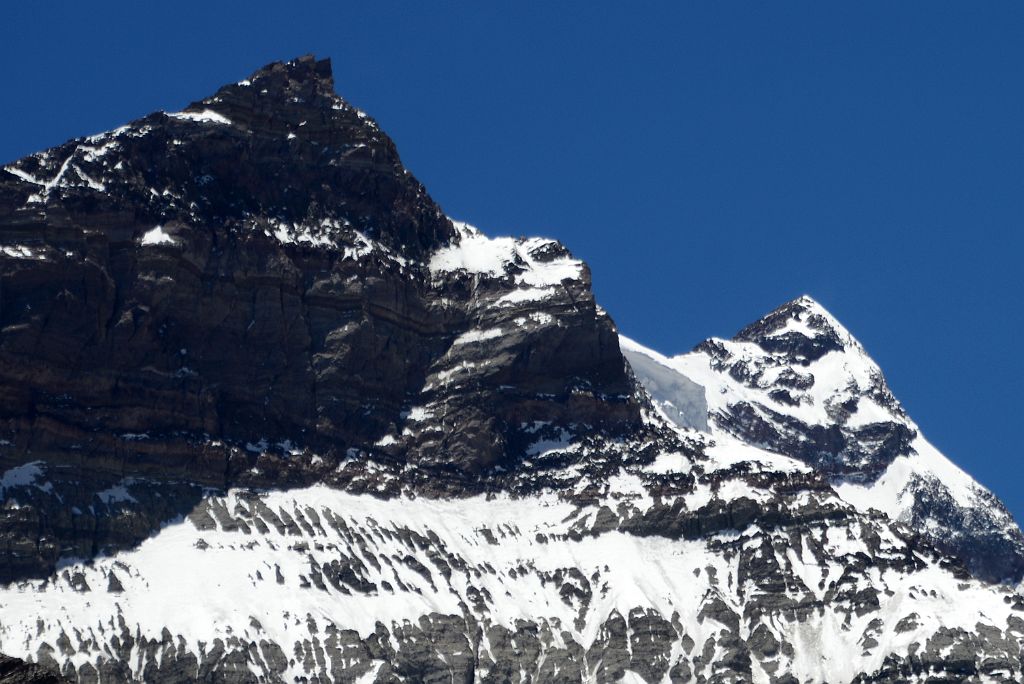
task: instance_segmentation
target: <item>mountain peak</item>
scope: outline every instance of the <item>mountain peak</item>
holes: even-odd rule
[[[252,87],[265,96],[280,98],[290,98],[305,93],[304,102],[310,99],[310,95],[324,96],[333,99],[339,99],[335,91],[332,67],[330,58],[319,60],[311,53],[288,61],[278,61],[272,62],[253,72],[250,77],[235,84],[225,86],[221,91],[238,87]]]
[[[257,70],[247,80],[254,82],[270,79],[267,83],[273,83],[273,79],[283,76],[288,82],[299,83],[311,83],[332,93],[334,92],[334,86],[332,66],[330,58],[319,60],[312,54],[307,54],[288,61],[278,61],[272,62]]]
[[[290,61],[269,63],[244,80],[226,85],[178,112],[157,112],[108,132],[74,140],[9,164],[0,173],[0,183],[11,183],[12,193],[7,209],[44,212],[52,205],[61,205],[61,211],[86,216],[97,201],[130,218],[115,229],[129,239],[140,240],[157,227],[172,226],[170,240],[179,245],[201,244],[209,226],[224,226],[241,234],[260,235],[269,240],[335,249],[358,249],[367,237],[403,258],[421,259],[437,247],[458,238],[450,222],[418,181],[404,167],[394,144],[373,119],[335,94],[330,60],[307,55]]]
[[[847,349],[863,350],[862,346],[838,320],[816,300],[805,294],[781,305],[755,322],[740,330],[734,337],[734,341],[751,342],[772,353],[783,353],[805,362],[814,361],[832,351]]]
[[[383,130],[334,93],[329,64],[310,56],[268,66],[181,112],[161,113],[27,157],[0,170],[0,649],[31,664],[0,656],[0,681],[252,681],[721,681],[746,682],[1021,681],[1024,596],[984,582],[1024,577],[1024,538],[999,503],[923,441],[887,389],[880,372],[829,313],[808,296],[793,300],[739,334],[754,342],[711,339],[701,351],[670,359],[619,337],[613,322],[594,300],[589,269],[555,241],[491,237],[448,218],[404,167]]]
[[[189,112],[212,110],[233,121],[239,119],[250,126],[262,119],[286,120],[295,125],[302,121],[313,125],[315,121],[337,119],[333,112],[340,113],[343,119],[351,119],[348,124],[373,129],[376,137],[382,137],[375,124],[366,115],[350,105],[335,92],[331,62],[329,58],[319,60],[310,53],[289,61],[272,62],[253,72],[247,79],[221,87],[214,95],[192,103],[184,111]]]
[[[819,320],[836,330],[846,332],[845,328],[841,325],[834,315],[829,312],[823,305],[811,296],[807,294],[804,294],[778,307],[775,311],[785,310],[796,314],[803,313]]]

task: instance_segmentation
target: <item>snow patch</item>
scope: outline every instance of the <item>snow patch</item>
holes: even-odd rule
[[[22,487],[35,485],[38,479],[42,478],[44,474],[42,467],[44,465],[42,461],[35,461],[8,469],[0,479],[0,489],[4,492],[9,489],[16,487]]]
[[[503,331],[499,328],[493,328],[484,330],[476,329],[468,331],[458,336],[453,342],[453,346],[457,346],[482,342],[494,339],[503,336]]]
[[[463,271],[478,276],[493,278],[511,277],[516,286],[544,290],[556,286],[568,279],[578,279],[581,275],[582,261],[561,255],[548,257],[544,252],[554,248],[557,243],[551,240],[537,238],[517,239],[506,237],[488,238],[477,229],[462,222],[453,221],[461,236],[458,242],[439,249],[431,255],[428,265],[431,273],[436,278],[452,272]],[[547,292],[516,296],[527,298],[546,297]]]
[[[165,244],[172,245],[177,244],[177,240],[164,230],[163,226],[158,225],[143,234],[141,241],[141,245],[156,245]]]
[[[231,125],[232,123],[228,118],[210,109],[205,109],[199,112],[189,112],[185,111],[179,112],[167,113],[168,116],[179,120],[183,120],[206,123],[214,123],[224,125]]]

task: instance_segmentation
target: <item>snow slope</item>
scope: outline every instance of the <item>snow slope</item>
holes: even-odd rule
[[[895,521],[910,525],[969,564],[979,575],[989,579],[1019,581],[1024,571],[1024,539],[1011,515],[993,495],[931,445],[889,390],[880,369],[850,332],[817,302],[805,295],[766,315],[730,340],[711,338],[689,353],[667,358],[626,339],[623,343],[631,361],[640,353],[704,389],[712,435],[728,434],[746,442],[795,457],[827,473],[839,494],[862,510],[877,509]],[[665,401],[664,388],[647,374],[636,373],[657,401]],[[693,428],[692,420],[679,423]]]
[[[115,661],[131,679],[187,668],[200,672],[215,650],[249,652],[241,668],[263,681],[294,680],[312,676],[373,677],[403,662],[400,653],[426,641],[453,678],[460,672],[460,656],[471,655],[476,679],[502,672],[504,640],[528,624],[539,633],[538,655],[521,673],[547,682],[545,663],[561,662],[584,681],[607,681],[620,620],[636,657],[625,656],[620,675],[639,681],[675,681],[669,671],[714,674],[739,640],[753,656],[749,682],[767,683],[782,670],[809,682],[839,682],[883,668],[886,658],[927,648],[940,630],[974,631],[983,623],[1001,632],[1016,624],[1012,594],[942,568],[938,559],[907,549],[905,539],[874,519],[856,516],[794,528],[761,529],[757,524],[691,539],[632,533],[626,521],[651,513],[662,496],[641,474],[625,469],[598,486],[602,494],[583,507],[553,493],[523,498],[503,496],[449,500],[405,499],[380,500],[319,486],[280,492],[235,491],[207,498],[188,518],[170,524],[135,550],[67,565],[54,577],[0,589],[0,649],[18,656],[57,664],[67,673],[86,677]],[[695,462],[676,454],[677,470],[722,473],[753,462],[772,472],[807,468],[727,439]],[[686,509],[704,510],[714,502],[781,495],[771,487],[754,487],[736,476],[701,483],[684,499]],[[376,634],[400,655],[375,655],[363,643]],[[615,508],[619,530],[595,522]],[[785,590],[767,602],[768,586],[784,577]],[[866,587],[886,597],[880,603],[862,602]],[[564,661],[574,648],[587,656]],[[790,646],[761,649],[764,641]],[[662,463],[660,477],[672,474]],[[412,669],[405,680],[419,681]]]

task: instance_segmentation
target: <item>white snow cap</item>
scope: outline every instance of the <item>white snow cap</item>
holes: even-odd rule
[[[822,305],[810,295],[804,294],[780,306],[740,332],[737,337],[742,337],[746,331],[762,323],[771,322],[773,330],[768,336],[773,337],[791,332],[797,332],[811,339],[828,330],[833,331],[845,347],[863,350],[863,346],[859,342],[845,326]]]
[[[991,503],[992,495],[929,443],[892,394],[882,373],[860,343],[828,310],[807,294],[787,302],[740,331],[733,339],[713,338],[693,352],[667,358],[620,336],[623,352],[635,366],[647,371],[636,374],[665,416],[680,426],[701,428],[691,415],[699,405],[683,399],[700,393],[680,391],[681,386],[702,388],[708,417],[706,429],[717,439],[737,436],[731,433],[729,417],[741,406],[758,413],[767,423],[776,423],[778,416],[809,426],[841,426],[849,431],[875,424],[895,423],[905,426],[911,435],[909,449],[886,465],[882,473],[869,481],[839,478],[832,483],[839,495],[861,511],[879,510],[893,520],[908,523],[914,520],[917,496],[948,497],[968,520],[1014,535],[1015,524],[1008,512]],[[773,394],[784,374],[803,379],[803,386],[787,388],[788,401],[782,401]],[[799,335],[807,338],[818,351],[807,357],[801,352]],[[941,531],[942,521],[929,519],[924,522],[925,532]],[[834,414],[830,407],[852,405],[856,408],[847,413]],[[645,356],[657,362],[643,365]]]

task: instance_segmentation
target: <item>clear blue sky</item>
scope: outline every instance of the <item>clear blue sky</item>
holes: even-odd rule
[[[685,351],[708,335],[726,336],[782,302],[805,292],[817,298],[858,336],[885,371],[895,392],[934,444],[1006,500],[1019,520],[1024,520],[1024,476],[1020,432],[1024,370],[1021,260],[1024,247],[1024,4],[1018,2],[752,3],[496,3],[335,2],[312,3],[207,2],[34,2],[6,4],[0,22],[0,54],[4,65],[0,164],[74,136],[105,130],[156,109],[176,109],[269,62],[310,52],[333,58],[338,92],[376,118],[397,142],[404,160],[450,215],[475,223],[491,234],[538,234],[559,238],[592,265],[597,296],[625,333],[668,354]]]

